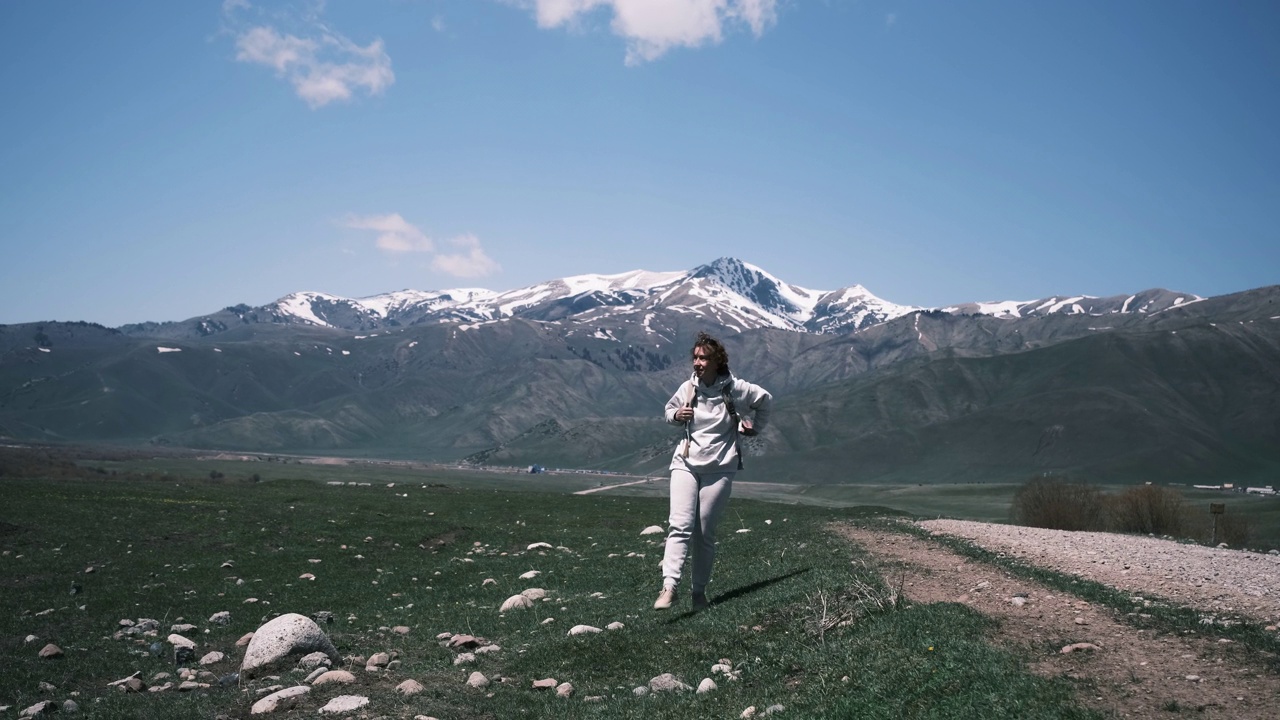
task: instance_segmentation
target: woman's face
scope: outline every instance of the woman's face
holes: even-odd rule
[[[705,384],[709,384],[715,380],[719,373],[719,367],[710,350],[705,346],[696,346],[693,351],[693,363],[695,375]]]

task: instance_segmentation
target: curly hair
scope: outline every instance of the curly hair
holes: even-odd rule
[[[718,370],[720,374],[726,374],[730,372],[729,367],[729,359],[727,351],[721,342],[704,331],[698,333],[698,335],[691,350],[691,355],[699,347],[703,347],[707,349],[710,357],[717,365]]]

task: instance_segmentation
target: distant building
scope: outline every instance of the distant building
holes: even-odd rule
[[[545,472],[545,467],[535,464],[528,467],[528,472],[531,474],[540,474]]]
[[[1263,487],[1247,487],[1245,492],[1250,494],[1269,495],[1275,495],[1276,493],[1275,489],[1271,486],[1265,486]]]

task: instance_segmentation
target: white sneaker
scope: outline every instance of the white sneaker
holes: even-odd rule
[[[676,591],[674,587],[664,587],[653,606],[654,610],[663,610],[671,608],[675,602],[677,597]]]

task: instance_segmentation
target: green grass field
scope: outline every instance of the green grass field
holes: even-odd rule
[[[576,476],[524,478],[367,467],[167,460],[85,464],[103,470],[82,476],[0,478],[5,501],[0,511],[0,704],[14,713],[40,700],[75,700],[86,718],[246,717],[262,686],[300,684],[303,673],[190,692],[126,694],[106,684],[138,672],[149,684],[157,673],[175,671],[171,646],[149,651],[178,621],[195,624],[196,657],[217,649],[230,659],[208,669],[217,677],[236,671],[242,654],[234,641],[277,614],[330,612],[337,620],[323,628],[345,657],[398,652],[398,667],[378,675],[352,665],[357,685],[318,687],[283,717],[309,717],[333,695],[356,694],[371,697],[368,717],[736,718],[749,706],[785,705],[784,718],[1094,718],[1072,702],[1067,685],[1030,675],[1021,659],[995,648],[991,621],[957,604],[938,604],[868,611],[867,596],[887,597],[884,581],[866,569],[860,551],[829,533],[828,523],[867,517],[865,509],[763,502],[734,498],[724,522],[710,610],[692,614],[685,593],[677,610],[659,613],[649,608],[658,589],[661,546],[640,529],[666,520],[666,502],[653,494],[658,483],[579,497],[566,493],[610,480]],[[435,638],[441,632],[480,635],[503,649],[460,667]],[[635,696],[632,690],[666,672],[693,686],[710,676],[720,685],[716,692]],[[499,613],[502,600],[532,586],[546,589],[550,599],[528,610]],[[159,637],[112,639],[124,618],[160,620]],[[549,677],[575,685],[569,700],[531,689],[532,681]],[[507,679],[480,692],[463,684],[472,670]],[[615,621],[626,627],[578,637],[566,636],[575,624],[603,627]],[[427,691],[406,699],[393,691],[407,677],[421,681]],[[36,654],[49,641],[62,647],[66,657],[42,661]],[[726,658],[742,676],[731,681],[711,670]],[[223,609],[233,616],[227,628],[206,620]],[[844,627],[822,622],[831,617],[854,619]],[[369,486],[330,486],[328,482],[369,482]],[[528,582],[517,577],[530,569],[542,573]],[[389,632],[397,624],[410,627],[408,636]]]

